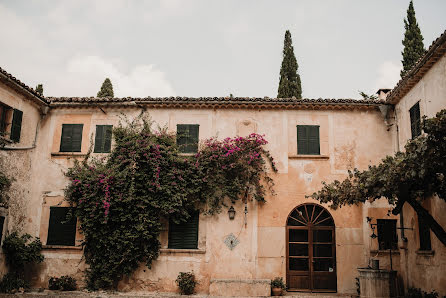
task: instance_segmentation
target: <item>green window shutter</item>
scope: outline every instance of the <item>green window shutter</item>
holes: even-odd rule
[[[10,139],[15,142],[19,142],[20,141],[21,131],[22,120],[23,116],[23,112],[19,110],[15,109],[13,111],[13,117],[12,122]]]
[[[199,131],[199,125],[191,124],[177,124],[177,143],[181,153],[195,153],[198,151]]]
[[[3,235],[3,230],[5,219],[5,217],[4,216],[0,216],[0,242],[1,244],[1,240]]]
[[[181,222],[178,224],[174,223],[171,219],[169,222],[168,247],[174,249],[198,249],[198,234],[199,216],[199,212],[194,212],[189,219],[185,222]]]
[[[309,125],[297,125],[297,153],[304,155],[320,155],[320,145],[319,130],[319,126]]]
[[[112,129],[112,125],[97,125],[96,128],[95,142],[94,151],[96,153],[108,153],[111,151]]]
[[[69,214],[71,207],[50,207],[49,229],[48,230],[47,245],[54,245],[75,246],[76,226],[76,217],[72,216],[67,222],[67,215]]]
[[[62,128],[62,132],[60,148],[60,152],[81,152],[83,124],[63,124]]]
[[[421,134],[421,123],[420,110],[419,103],[418,101],[415,105],[410,108],[409,112],[410,116],[411,130],[412,140]]]

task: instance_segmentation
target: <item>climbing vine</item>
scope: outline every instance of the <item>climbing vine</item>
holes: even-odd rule
[[[160,245],[158,238],[161,228],[160,218],[168,217],[177,222],[188,220],[191,211],[199,209],[208,214],[218,213],[225,204],[225,200],[234,200],[251,198],[264,202],[266,191],[272,191],[273,181],[269,175],[268,163],[272,171],[277,171],[272,158],[264,146],[267,142],[261,135],[253,134],[245,138],[227,138],[222,141],[211,139],[204,142],[196,156],[182,156],[176,143],[176,137],[163,129],[152,131],[150,121],[143,117],[139,117],[132,122],[121,125],[113,130],[115,145],[107,159],[93,159],[88,156],[85,160],[78,162],[67,172],[70,182],[66,190],[66,198],[74,208],[74,214],[80,219],[80,228],[84,236],[83,246],[85,259],[89,267],[86,273],[88,287],[92,289],[106,288],[115,288],[120,279],[125,275],[130,275],[143,261],[150,268],[152,261],[158,257]]]

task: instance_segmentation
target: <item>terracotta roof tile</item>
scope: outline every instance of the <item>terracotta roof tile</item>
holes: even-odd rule
[[[26,93],[31,94],[34,98],[39,100],[47,104],[48,102],[45,98],[38,93],[32,88],[28,86],[12,75],[0,67],[0,74],[6,81],[11,83],[21,91],[26,94]]]

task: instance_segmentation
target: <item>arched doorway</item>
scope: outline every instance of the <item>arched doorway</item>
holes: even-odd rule
[[[335,225],[330,213],[326,209],[319,205],[310,203],[300,205],[293,210],[288,217],[286,230],[287,254],[287,284],[290,291],[336,292],[337,288],[336,266]]]

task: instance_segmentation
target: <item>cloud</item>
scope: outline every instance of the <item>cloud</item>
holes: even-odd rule
[[[115,97],[145,97],[150,96],[154,97],[159,96],[175,96],[175,92],[172,86],[166,77],[165,73],[158,69],[153,64],[145,65],[137,65],[127,71],[123,71],[118,61],[107,60],[98,56],[92,56],[78,55],[70,58],[66,66],[65,74],[61,74],[61,77],[58,83],[53,85],[55,88],[47,90],[54,96],[95,96],[100,88],[102,83],[106,77],[111,79],[114,89]]]
[[[378,76],[375,82],[375,86],[374,91],[375,91],[381,88],[387,88],[392,89],[400,79],[400,72],[402,68],[401,64],[400,63],[396,63],[393,61],[385,61],[379,65],[377,72]]]

